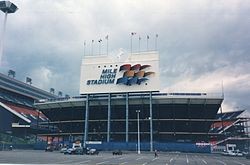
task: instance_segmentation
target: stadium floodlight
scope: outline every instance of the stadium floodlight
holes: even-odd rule
[[[11,13],[15,13],[18,9],[16,5],[9,1],[0,1],[0,10],[4,12],[6,14]]]
[[[138,148],[138,154],[140,154],[140,127],[139,118],[140,110],[136,110],[137,114],[137,121],[138,131],[137,129],[138,133],[137,131],[138,135],[138,140],[137,138],[138,142],[137,146]]]
[[[7,15],[10,13],[15,13],[18,9],[16,5],[9,1],[0,1],[0,10],[5,13],[3,28],[2,35],[1,47],[0,48],[1,49],[0,52],[1,50],[0,54],[1,52],[0,57],[0,65],[1,63],[1,58],[3,55],[4,39],[6,29]]]
[[[60,91],[58,91],[58,96],[61,97],[62,97],[62,92]]]
[[[26,77],[26,83],[29,83],[31,86],[32,83],[32,79],[28,77]]]
[[[15,75],[15,71],[11,70],[8,71],[8,76],[12,76],[14,79]]]
[[[50,93],[54,94],[55,90],[54,88],[50,88]]]

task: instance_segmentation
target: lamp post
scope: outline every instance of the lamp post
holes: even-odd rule
[[[37,127],[36,125],[37,130],[35,131],[38,131],[39,127],[38,128],[39,123],[40,111],[37,110],[37,118],[36,123]],[[38,132],[36,132],[36,142],[37,144],[38,136],[38,134],[37,136]]]
[[[0,51],[1,55],[0,53],[0,65],[1,63],[1,58],[3,55],[4,39],[6,29],[7,15],[10,13],[15,13],[16,11],[17,10],[18,10],[17,6],[9,1],[0,1],[0,10],[5,13],[3,28],[2,35],[2,39],[0,47],[1,50]]]
[[[139,118],[140,110],[136,110],[137,114],[137,120],[138,134],[138,140],[137,138],[138,142],[137,146],[138,148],[138,154],[140,154],[140,127]]]

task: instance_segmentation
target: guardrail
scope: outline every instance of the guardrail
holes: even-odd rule
[[[158,93],[152,92],[152,97],[160,97],[162,96],[172,98],[170,97],[185,98],[190,98],[188,97],[195,98],[224,98],[223,94],[221,93]],[[57,102],[63,101],[61,102],[68,101],[76,101],[85,100],[87,97],[87,95],[80,95],[82,96],[64,97],[53,99],[42,99],[34,102],[38,104],[40,103]],[[129,93],[129,98],[148,98],[150,94],[150,92],[145,92],[141,93]],[[89,94],[89,99],[94,99],[92,98],[101,99],[108,99],[108,95],[110,94],[106,93],[108,94]],[[111,98],[126,98],[126,93],[112,93],[111,96]]]

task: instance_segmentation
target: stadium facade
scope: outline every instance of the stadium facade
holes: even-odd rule
[[[159,55],[156,51],[128,54],[121,52],[116,56],[84,56],[81,67],[80,90],[81,96],[56,99],[51,99],[41,100],[35,103],[35,107],[45,114],[51,120],[48,122],[40,122],[40,124],[48,124],[56,127],[60,130],[55,133],[40,134],[40,136],[45,136],[62,137],[63,142],[71,142],[77,139],[81,139],[84,145],[93,145],[97,148],[102,149],[117,149],[136,150],[139,137],[141,150],[152,150],[156,149],[163,150],[198,151],[208,151],[210,146],[201,147],[194,144],[200,143],[207,144],[211,136],[218,133],[209,132],[212,124],[216,121],[216,116],[223,100],[223,93],[214,94],[204,93],[159,93],[160,87]]]

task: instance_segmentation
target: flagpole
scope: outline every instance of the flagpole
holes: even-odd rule
[[[107,56],[108,54],[108,34],[105,38],[107,41]]]
[[[158,34],[156,34],[155,38],[156,36],[155,41],[155,50],[157,50],[157,44]]]
[[[132,54],[132,39],[133,35],[136,35],[136,32],[131,32],[131,46],[130,44],[131,48],[131,56]]]
[[[102,39],[100,39],[98,40],[99,44],[99,55],[101,55],[101,45]]]
[[[147,34],[147,52],[148,50],[148,44],[149,36]]]
[[[140,52],[140,43],[141,37],[139,35],[139,54]]]
[[[91,47],[91,53],[93,57],[93,44],[94,40],[92,40]]]
[[[131,43],[130,47],[131,51],[131,56],[132,54],[132,41],[133,31],[131,34],[131,41],[130,45]]]
[[[86,52],[86,41],[84,41],[84,57],[86,54],[85,55]]]

